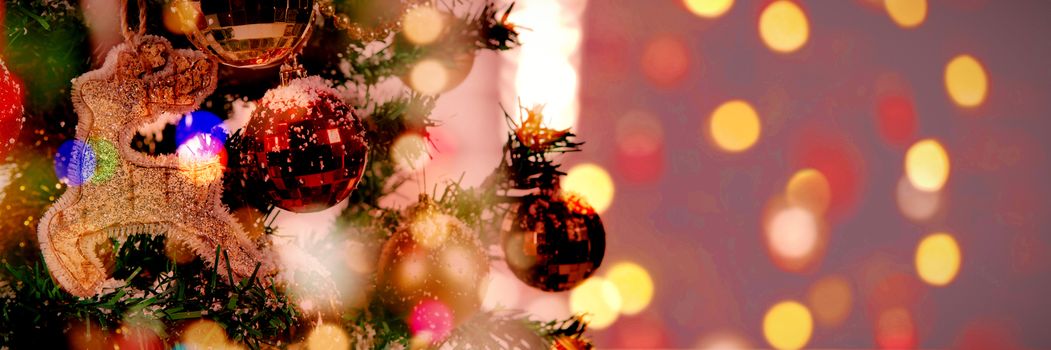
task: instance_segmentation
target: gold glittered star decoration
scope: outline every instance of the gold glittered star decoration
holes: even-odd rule
[[[175,154],[152,156],[131,149],[131,141],[138,128],[165,115],[180,115],[193,110],[215,89],[217,64],[198,51],[173,49],[166,39],[154,36],[136,36],[111,50],[101,68],[84,74],[73,81],[72,98],[78,118],[75,142],[92,152],[91,145],[109,144],[109,152],[95,156],[104,166],[96,166],[94,175],[79,184],[73,184],[44,215],[38,227],[39,245],[51,274],[65,290],[77,296],[87,297],[99,294],[109,275],[95,247],[109,243],[109,238],[141,233],[164,236],[189,247],[209,264],[216,264],[215,251],[220,248],[226,252],[235,279],[249,277],[259,263],[259,275],[267,275],[276,271],[266,242],[253,242],[219,199],[223,190],[222,175],[200,178],[194,166],[214,167],[210,162],[188,163]]]

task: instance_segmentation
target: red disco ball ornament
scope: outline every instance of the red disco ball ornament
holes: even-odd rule
[[[603,260],[605,249],[605,231],[599,215],[581,197],[572,194],[564,195],[542,193],[521,198],[506,218],[502,231],[502,242],[507,264],[517,278],[528,285],[544,291],[555,292],[569,290],[581,283],[595,272]]]
[[[349,107],[336,96],[336,92],[321,78],[314,76],[293,80],[267,92],[259,102],[244,132],[243,147],[239,161],[246,181],[263,181],[268,196],[277,207],[294,212],[314,212],[328,208],[347,198],[360,180],[367,162],[368,148],[361,122]]]

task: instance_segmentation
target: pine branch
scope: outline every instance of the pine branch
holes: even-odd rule
[[[497,310],[478,313],[471,319],[459,327],[438,347],[445,348],[490,350],[503,349],[547,349],[552,348],[552,344],[561,339],[574,339],[579,340],[586,344],[591,344],[583,335],[586,330],[586,325],[579,316],[573,316],[568,319],[543,322],[532,320],[526,313],[519,311]]]
[[[299,322],[299,314],[286,297],[271,284],[267,286],[254,277],[236,283],[222,278],[218,266],[208,269],[199,260],[186,265],[175,265],[164,254],[164,236],[131,236],[124,243],[113,241],[114,277],[123,281],[113,290],[92,298],[77,298],[60,290],[48,274],[46,266],[41,262],[26,265],[0,264],[8,290],[0,296],[0,325],[0,342],[14,346],[38,345],[42,341],[66,341],[65,337],[55,336],[69,332],[72,322],[87,322],[112,331],[131,319],[142,318],[163,322],[170,330],[188,321],[205,317],[224,326],[230,338],[255,348],[286,343],[292,339],[295,325]],[[222,261],[217,251],[216,261]]]

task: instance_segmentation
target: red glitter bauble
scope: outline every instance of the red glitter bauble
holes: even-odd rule
[[[248,181],[262,181],[269,197],[277,207],[294,212],[314,212],[328,208],[347,198],[360,180],[367,162],[368,148],[361,123],[349,107],[338,98],[334,89],[330,88],[325,81],[316,76],[293,80],[268,92],[258,104],[244,132],[244,140],[240,163]]]
[[[502,242],[508,266],[520,280],[533,287],[546,291],[563,291],[571,289],[592,275],[600,266],[605,250],[605,231],[599,215],[580,196],[539,194],[526,196],[519,201],[504,222]]]
[[[2,60],[0,60],[0,161],[2,161],[14,144],[25,122],[23,100],[24,95],[21,84],[16,77],[11,74]]]

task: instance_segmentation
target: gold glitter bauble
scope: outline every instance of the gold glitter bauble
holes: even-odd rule
[[[71,185],[42,218],[38,227],[40,249],[51,274],[62,288],[77,296],[88,297],[98,294],[104,282],[109,276],[103,260],[93,248],[113,238],[142,233],[165,236],[188,247],[209,264],[215,264],[215,250],[220,247],[226,251],[235,281],[250,276],[258,263],[260,276],[271,274],[276,269],[268,253],[255,242],[248,239],[242,228],[221,202],[222,176],[203,180],[187,175],[178,155],[172,154],[152,156],[134,150],[130,144],[139,126],[154,122],[164,115],[180,115],[193,110],[215,89],[217,64],[199,51],[174,50],[166,39],[154,36],[132,37],[129,43],[112,48],[102,68],[84,74],[74,80],[71,94],[78,120],[76,139],[82,144],[106,142],[115,146],[105,157],[111,163],[102,168],[108,174]]]
[[[184,23],[193,23],[187,34],[188,39],[199,49],[213,56],[226,65],[244,68],[258,68],[271,66],[280,63],[303,45],[311,32],[314,9],[314,0],[297,1],[289,0],[177,0],[184,7],[189,7],[192,11],[179,11]]]
[[[480,308],[481,289],[488,272],[488,258],[475,234],[459,220],[454,217],[425,208],[410,214],[409,222],[392,235],[383,248],[379,265],[378,295],[390,311],[402,316],[408,316],[413,309],[427,301],[437,301],[453,313],[454,322],[458,324],[470,317]]]
[[[520,280],[533,287],[546,291],[563,291],[571,289],[592,275],[598,268],[603,258],[605,249],[605,231],[599,216],[581,197],[573,195],[565,196],[541,194],[523,197],[505,221],[502,240],[508,266]]]

